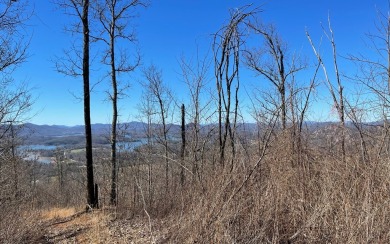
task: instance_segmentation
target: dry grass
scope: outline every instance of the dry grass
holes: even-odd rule
[[[112,209],[95,210],[89,213],[78,213],[72,215],[70,210],[67,208],[54,208],[46,212],[55,218],[47,218],[48,215],[42,215],[48,224],[44,224],[45,227],[41,237],[36,239],[39,244],[43,241],[49,243],[79,243],[83,244],[92,243],[116,243],[120,244],[135,243],[155,243],[162,234],[159,232],[154,233],[154,237],[151,237],[146,220],[142,218],[128,219],[117,219],[113,218],[114,214]],[[64,215],[59,217],[60,213]]]
[[[107,225],[110,216],[102,211],[94,211],[90,213],[82,212],[78,212],[73,208],[53,208],[42,213],[42,217],[45,222],[43,223],[44,228],[42,231],[42,239],[48,242],[61,243],[107,243],[110,239],[110,237]]]
[[[54,207],[56,208],[51,208],[48,210],[43,210],[41,214],[42,219],[45,220],[49,220],[61,218],[66,218],[71,216],[75,214],[76,212],[76,208],[70,207],[72,208],[58,208]]]
[[[339,152],[333,149],[321,148],[307,142],[299,155],[290,148],[290,142],[283,137],[275,139],[270,145],[262,162],[254,169],[258,156],[256,148],[240,148],[235,156],[233,171],[229,166],[221,167],[210,159],[215,158],[215,151],[211,150],[207,153],[201,180],[187,175],[186,184],[179,186],[180,168],[172,164],[170,178],[170,190],[165,191],[164,164],[155,162],[150,179],[148,173],[148,165],[140,164],[121,169],[119,188],[119,208],[98,210],[87,214],[77,215],[77,208],[53,208],[40,214],[45,221],[64,222],[49,228],[46,237],[55,243],[151,243],[158,242],[181,243],[390,243],[390,167],[385,157],[379,157],[374,147],[370,150],[370,163],[363,164],[358,150],[351,147],[348,153],[346,162],[342,162]],[[102,187],[101,196],[107,200],[109,192]],[[191,161],[187,160],[187,167],[191,169]],[[231,161],[226,155],[226,161]],[[149,189],[149,179],[152,183]]]
[[[19,243],[27,243],[37,235],[39,235],[39,226],[40,220],[39,215],[37,212],[22,205],[17,206],[13,206],[9,208],[3,207],[0,211],[0,243],[8,244]]]
[[[272,149],[250,180],[240,189],[250,167],[238,167],[232,172],[218,171],[214,174],[209,174],[206,186],[207,190],[203,193],[192,186],[190,191],[193,197],[188,203],[184,214],[178,215],[174,213],[171,219],[171,242],[176,243],[327,243],[390,243],[390,169],[387,160],[379,159],[363,165],[357,154],[350,154],[346,163],[342,163],[339,158],[324,154],[319,151],[314,151],[298,164],[291,163],[291,157],[285,144],[278,142]],[[242,157],[235,164],[241,164]]]
[[[95,212],[97,213],[83,215],[81,218],[75,221],[74,225],[80,225],[87,230],[83,232],[76,238],[77,243],[110,243],[112,239],[107,224],[111,217],[103,212]]]

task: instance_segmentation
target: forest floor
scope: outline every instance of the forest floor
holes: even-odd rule
[[[158,223],[154,222],[152,228],[148,219],[138,217],[125,219],[115,217],[115,213],[111,210],[94,210],[89,212],[83,211],[78,212],[72,208],[63,209],[55,208],[41,213],[42,219],[40,224],[41,234],[38,239],[32,242],[45,244],[52,243],[116,243],[120,244],[125,243],[166,243],[168,231],[164,226],[162,222]]]

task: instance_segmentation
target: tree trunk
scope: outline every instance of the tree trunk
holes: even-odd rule
[[[89,68],[89,43],[90,45],[89,36],[89,23],[88,16],[89,4],[89,0],[84,0],[83,5],[83,13],[82,17],[83,31],[83,78],[84,100],[84,116],[85,126],[86,148],[86,157],[87,179],[87,191],[88,193],[87,198],[87,202],[90,207],[95,208],[96,206],[96,201],[94,187],[93,157],[92,154],[92,133],[91,129],[90,108],[90,103]]]
[[[153,166],[151,162],[148,162],[148,205],[150,209],[152,207],[153,199],[153,191],[152,187],[153,181],[153,176],[152,174],[153,170]],[[148,156],[151,157],[152,153],[152,131],[151,127],[152,123],[151,114],[152,114],[149,109],[148,109],[147,116],[147,122],[148,120],[147,129],[147,140]],[[147,101],[148,105],[148,108],[149,108],[149,100]]]
[[[185,159],[186,138],[185,119],[185,106],[186,105],[182,104],[181,109],[181,135],[182,139],[181,154],[181,161],[182,161],[180,178],[181,180],[181,186],[183,186],[185,181],[184,167]]]
[[[110,205],[117,205],[117,181],[118,181],[117,177],[118,167],[116,154],[117,130],[117,124],[118,114],[117,103],[118,95],[115,62],[115,49],[114,40],[115,36],[114,29],[115,21],[113,16],[113,18],[110,33],[110,43],[111,75],[112,87],[113,91],[111,96],[113,113],[111,131],[111,159],[112,171],[111,186],[111,190]]]
[[[166,164],[165,168],[166,186],[166,192],[169,192],[169,168],[168,149],[168,144],[167,131],[165,117],[165,111],[164,104],[160,96],[158,99],[159,103],[161,116],[162,120],[163,132],[164,147],[165,159],[165,164]]]

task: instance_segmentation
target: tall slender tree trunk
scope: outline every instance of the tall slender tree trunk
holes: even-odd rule
[[[166,186],[166,192],[169,192],[169,168],[168,149],[168,144],[167,131],[165,117],[165,110],[163,102],[161,98],[159,98],[159,103],[161,112],[163,131],[164,146],[165,160],[166,165],[165,168]]]
[[[89,72],[89,46],[90,42],[89,37],[89,22],[88,18],[89,6],[89,0],[83,0],[83,13],[82,17],[83,31],[83,79],[84,101],[84,116],[85,126],[86,148],[86,157],[87,179],[87,191],[88,193],[87,198],[87,202],[89,206],[93,208],[97,206],[97,196],[95,196],[94,183],[93,157],[92,152],[92,135],[90,113],[90,90],[89,81],[90,77]]]
[[[150,162],[148,162],[148,204],[149,208],[151,208],[153,201],[153,191],[152,187],[153,181],[153,174],[152,176],[153,168],[153,164]],[[147,118],[148,122],[147,133],[147,140],[148,156],[151,156],[152,154],[152,131],[151,127],[152,123],[151,114],[149,110],[148,111]],[[148,101],[147,101],[148,103],[150,102]],[[149,104],[148,107],[149,109]]]
[[[282,127],[283,131],[285,131],[287,126],[286,123],[287,112],[286,101],[286,94],[284,84],[283,86],[280,90],[281,100],[281,115]]]
[[[193,144],[192,148],[193,160],[192,169],[193,179],[195,182],[197,174],[199,176],[200,176],[199,167],[198,163],[199,163],[199,137],[199,131],[200,133],[199,124],[199,104],[198,95],[197,98],[195,100],[195,115],[193,125],[193,139],[192,137]]]
[[[219,148],[219,162],[223,167],[224,163],[224,148],[222,130],[222,83],[221,85],[222,79],[222,73],[218,79],[218,75],[217,77],[217,82],[218,100],[218,130]]]
[[[115,59],[115,46],[114,42],[115,34],[114,27],[115,23],[114,16],[112,13],[113,18],[111,27],[110,36],[110,45],[111,73],[112,87],[113,91],[111,96],[113,113],[112,117],[111,136],[111,163],[112,167],[111,190],[111,194],[110,201],[111,205],[117,205],[117,180],[118,182],[117,176],[118,168],[116,152],[117,132],[117,125],[118,113],[117,104],[118,94],[117,85]]]
[[[19,174],[18,169],[18,164],[16,156],[16,150],[15,139],[15,135],[14,126],[12,122],[11,123],[10,127],[11,133],[11,149],[13,168],[14,173],[13,171],[14,177],[13,175],[14,181],[14,196],[16,200],[18,197],[19,188],[18,177]]]
[[[184,186],[185,179],[184,168],[185,158],[186,142],[186,138],[185,119],[185,106],[186,105],[182,104],[181,109],[181,135],[182,139],[181,154],[181,164],[182,162],[180,178],[181,180],[181,186]]]
[[[343,88],[341,85],[340,81],[339,84],[339,99],[340,105],[339,103],[340,108],[339,109],[340,123],[342,132],[341,137],[341,147],[342,161],[345,165],[346,163],[346,149],[345,145],[346,141],[346,134],[345,129],[346,131],[345,120],[345,109],[344,105]]]
[[[278,49],[277,49],[280,56],[279,59],[280,64],[278,65],[279,67],[279,73],[281,81],[280,83],[279,92],[281,96],[281,108],[282,116],[281,114],[282,124],[282,128],[284,132],[286,130],[287,112],[286,90],[286,78],[284,66],[284,55],[282,50],[280,46],[278,46]]]

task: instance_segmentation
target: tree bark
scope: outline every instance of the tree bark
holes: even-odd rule
[[[87,179],[87,190],[88,194],[87,198],[87,202],[90,207],[95,208],[96,206],[96,200],[94,188],[94,171],[93,166],[92,143],[92,135],[90,113],[90,90],[89,81],[90,77],[89,70],[89,46],[90,42],[89,37],[89,22],[88,18],[89,6],[89,0],[83,0],[83,13],[82,17],[83,31],[83,79],[84,101],[84,116],[85,126],[86,148],[86,157]]]
[[[186,136],[185,119],[185,106],[186,105],[182,104],[181,109],[181,135],[182,139],[181,154],[181,161],[182,161],[180,178],[181,182],[181,186],[183,186],[185,181],[184,167],[185,159],[186,140]]]
[[[112,21],[110,33],[110,52],[111,76],[112,86],[113,92],[111,96],[113,113],[111,131],[111,161],[112,167],[111,190],[111,194],[110,201],[111,205],[117,205],[117,175],[118,169],[116,145],[117,141],[117,130],[118,110],[117,106],[118,94],[118,89],[116,75],[115,52],[115,25],[114,14],[112,14]]]

